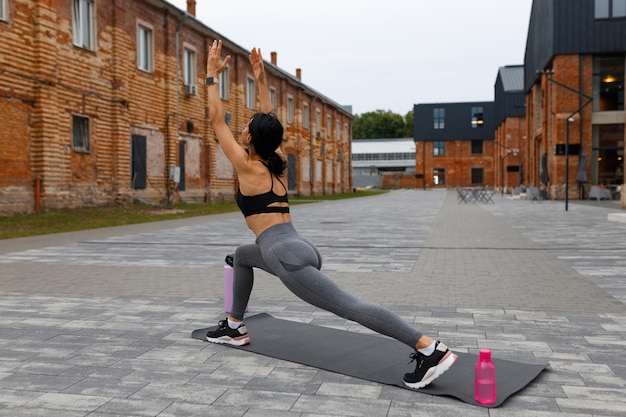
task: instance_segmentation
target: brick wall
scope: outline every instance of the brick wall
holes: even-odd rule
[[[483,141],[483,152],[479,155],[472,154],[471,141],[467,140],[449,140],[445,142],[444,156],[434,156],[433,141],[416,141],[416,174],[424,174],[423,179],[418,179],[418,186],[428,188],[444,188],[488,186],[493,188],[494,182],[494,164],[493,141],[489,140]],[[472,168],[483,168],[483,182],[479,184],[472,183]],[[436,185],[433,175],[433,169],[445,169],[445,183]]]
[[[565,144],[567,139],[567,118],[584,104],[585,100],[578,94],[548,81],[547,77],[590,96],[592,95],[593,59],[592,55],[557,55],[553,60],[554,73],[542,75],[541,83],[534,86],[531,93],[527,98],[527,127],[529,133],[525,153],[528,157],[525,163],[528,175],[528,184],[547,188],[551,199],[565,199],[566,167],[566,156],[555,154],[555,145]],[[592,148],[592,106],[588,105],[581,112],[574,115],[574,121],[569,123],[569,144],[581,144],[581,151],[591,156]],[[577,178],[578,156],[569,156],[568,198],[579,198]],[[542,153],[547,155],[547,171],[550,180],[548,184],[540,184],[540,160]]]
[[[4,118],[0,132],[0,169],[4,173],[0,178],[0,200],[3,206],[7,207],[7,211],[14,212],[23,212],[33,208],[30,202],[34,201],[34,176],[31,170],[31,158],[29,146],[29,121],[31,109],[29,105],[18,100],[0,100],[0,114]]]
[[[220,150],[208,121],[206,94],[203,81],[208,46],[216,34],[188,19],[178,33],[178,53],[182,54],[183,47],[191,47],[196,53],[198,95],[184,95],[182,74],[176,71],[182,64],[176,60],[177,32],[181,14],[166,3],[125,0],[96,1],[96,46],[93,51],[72,45],[72,0],[10,1],[10,21],[0,23],[0,123],[4,128],[0,135],[0,213],[32,211],[35,207],[35,178],[41,181],[41,209],[49,209],[131,202],[136,198],[156,202],[177,201],[211,201],[234,198],[236,176]],[[276,90],[276,111],[285,127],[285,151],[295,159],[295,179],[291,192],[300,195],[339,193],[351,190],[348,135],[326,132],[325,119],[329,115],[342,126],[351,124],[352,116],[328,99],[317,96],[296,78],[287,76],[274,65],[266,64],[269,85]],[[232,113],[231,129],[241,131],[254,111],[245,107],[246,78],[252,75],[247,53],[225,40],[226,52],[232,55],[230,71],[230,98],[224,102],[225,111]],[[136,69],[137,26],[140,22],[153,30],[154,38],[154,70],[147,72]],[[146,189],[134,189],[132,175],[132,135],[146,136]],[[90,150],[82,151],[74,148],[72,138],[72,120],[74,116],[89,118]],[[180,141],[185,142],[185,190],[178,190],[169,178],[169,168],[181,164]],[[304,104],[322,111],[322,126],[315,126],[315,117],[311,118],[311,130],[304,128],[302,111]],[[286,123],[287,96],[294,99],[294,122]],[[322,131],[320,138],[310,132]]]
[[[516,167],[517,170],[522,165],[522,175],[524,179],[523,185],[526,185],[527,171],[523,165],[526,158],[526,120],[522,117],[508,117],[503,122],[496,130],[495,141],[493,149],[494,153],[494,169],[495,189],[501,191],[509,192],[512,189],[520,185],[520,175],[519,171],[509,171],[506,167]]]
[[[386,189],[417,188],[421,185],[421,179],[415,178],[415,173],[395,172],[386,172],[381,177],[381,186]]]

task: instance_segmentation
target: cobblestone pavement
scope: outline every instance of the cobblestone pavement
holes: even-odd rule
[[[254,239],[238,213],[48,236],[0,241],[0,416],[97,416],[243,416],[247,417],[410,416],[490,416],[495,417],[626,416],[626,224],[607,221],[607,214],[620,209],[607,206],[570,202],[567,212],[562,202],[512,200],[496,197],[495,204],[458,204],[455,192],[404,190],[371,197],[291,206],[296,227],[317,244],[324,257],[324,270],[340,284],[364,299],[385,304],[424,332],[442,339],[456,351],[475,352],[480,348],[492,349],[494,357],[531,362],[548,360],[550,369],[499,408],[485,409],[455,400],[373,383],[195,340],[189,333],[223,318],[222,271],[225,254]],[[303,303],[288,292],[276,278],[259,271],[248,314],[267,312],[276,317],[361,332],[368,330]]]

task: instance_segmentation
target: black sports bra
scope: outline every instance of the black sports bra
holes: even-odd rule
[[[246,196],[241,193],[241,189],[238,187],[236,202],[245,218],[246,217],[257,214],[270,213],[289,213],[289,206],[270,206],[274,203],[288,203],[288,194],[285,186],[280,179],[281,178],[276,177],[285,190],[285,195],[278,195],[273,191],[274,181],[273,182],[274,176],[270,171],[271,181],[272,179],[270,190],[265,193],[253,196]]]

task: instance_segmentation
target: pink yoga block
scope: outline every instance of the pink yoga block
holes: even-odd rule
[[[232,308],[233,300],[233,268],[229,265],[224,265],[224,308],[226,313],[230,313]],[[247,305],[245,311],[248,311]]]

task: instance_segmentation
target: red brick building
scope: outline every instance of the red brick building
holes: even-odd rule
[[[492,111],[485,106],[482,124],[474,126],[478,103],[439,103],[421,104],[414,107],[414,138],[416,142],[416,176],[422,178],[423,187],[481,186],[507,192],[517,186],[532,186],[541,188],[548,199],[569,199],[588,198],[590,187],[600,185],[610,188],[613,198],[621,198],[621,207],[626,209],[626,194],[624,190],[624,162],[626,113],[624,109],[624,80],[626,72],[626,11],[623,0],[541,0],[533,2],[523,66],[500,67],[495,86],[495,100]]]
[[[496,128],[494,145],[495,177],[494,188],[503,193],[508,192],[517,187],[522,187],[526,185],[525,171],[523,165],[526,155],[525,151],[526,135],[524,81],[523,82],[524,68],[521,64],[516,66],[506,66],[499,69],[495,85],[495,113],[497,128]]]
[[[529,27],[524,64],[524,90],[526,94],[526,140],[524,167],[528,175],[529,184],[542,185],[553,199],[581,199],[591,185],[601,184],[609,187],[618,199],[620,194],[617,190],[621,187],[621,206],[626,209],[626,195],[623,191],[626,112],[624,110],[624,83],[626,63],[626,11],[623,0],[544,0],[533,2]],[[586,178],[583,189],[579,189],[579,170]]]
[[[234,171],[219,147],[208,122],[204,73],[208,45],[219,35],[195,18],[196,1],[188,1],[188,11],[182,11],[163,0],[5,0],[0,11],[0,188],[0,213],[30,212],[34,210],[111,204],[139,199],[154,202],[191,201],[211,201],[233,198],[236,182]],[[347,109],[302,83],[300,69],[294,76],[278,68],[276,53],[266,65],[272,100],[284,127],[290,193],[302,195],[338,193],[351,190],[350,147],[352,114]],[[231,63],[221,79],[221,92],[231,129],[240,131],[257,107],[256,88],[248,60],[248,52],[228,39],[223,39],[225,52],[232,55]]]
[[[464,103],[438,103],[418,104],[414,106],[414,139],[416,143],[416,164],[415,173],[418,180],[418,186],[425,188],[485,187],[493,187],[495,183],[494,134],[496,128],[495,123],[494,102],[468,102]]]

